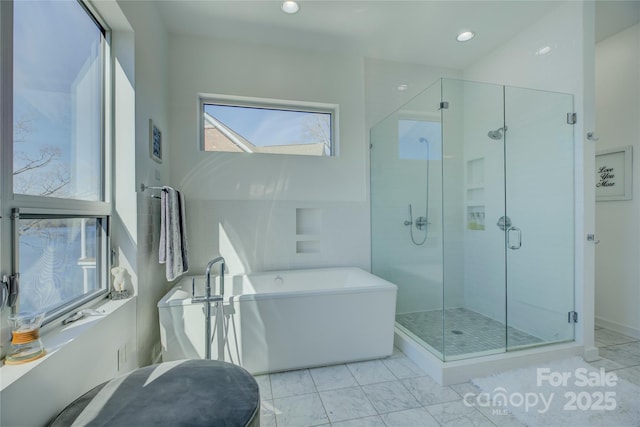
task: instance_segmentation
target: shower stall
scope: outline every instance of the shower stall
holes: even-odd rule
[[[444,362],[473,358],[574,340],[574,178],[573,95],[451,79],[441,79],[373,127],[371,131],[371,184],[372,272],[398,285],[396,320],[397,329]]]

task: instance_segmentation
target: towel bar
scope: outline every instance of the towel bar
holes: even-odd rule
[[[147,186],[143,183],[141,183],[140,186],[141,193],[147,190],[163,190],[163,187],[155,186]],[[157,199],[161,199],[161,197],[155,195],[151,195],[151,197]]]

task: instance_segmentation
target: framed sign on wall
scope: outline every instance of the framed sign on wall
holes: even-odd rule
[[[605,201],[628,200],[632,200],[632,146],[628,146],[618,148],[603,150],[596,153],[595,163],[596,167],[596,201]]]
[[[149,147],[150,157],[155,161],[162,164],[162,135],[160,129],[154,124],[152,119],[149,119]]]

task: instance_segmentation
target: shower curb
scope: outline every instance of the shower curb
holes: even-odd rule
[[[582,355],[585,347],[575,342],[543,345],[539,347],[459,360],[444,362],[396,327],[394,337],[394,344],[411,360],[415,363],[442,386],[466,382],[474,378],[495,374],[504,371],[565,358]]]

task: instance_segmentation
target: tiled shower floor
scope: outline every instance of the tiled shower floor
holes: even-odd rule
[[[445,309],[445,325],[443,338],[442,318],[443,318],[442,310],[434,310],[396,315],[396,321],[441,354],[443,347],[443,342],[447,342],[445,356],[459,356],[470,353],[488,352],[505,348],[505,333],[508,334],[508,347],[524,346],[543,342],[538,338],[512,327],[505,328],[504,324],[471,310],[464,308]]]

